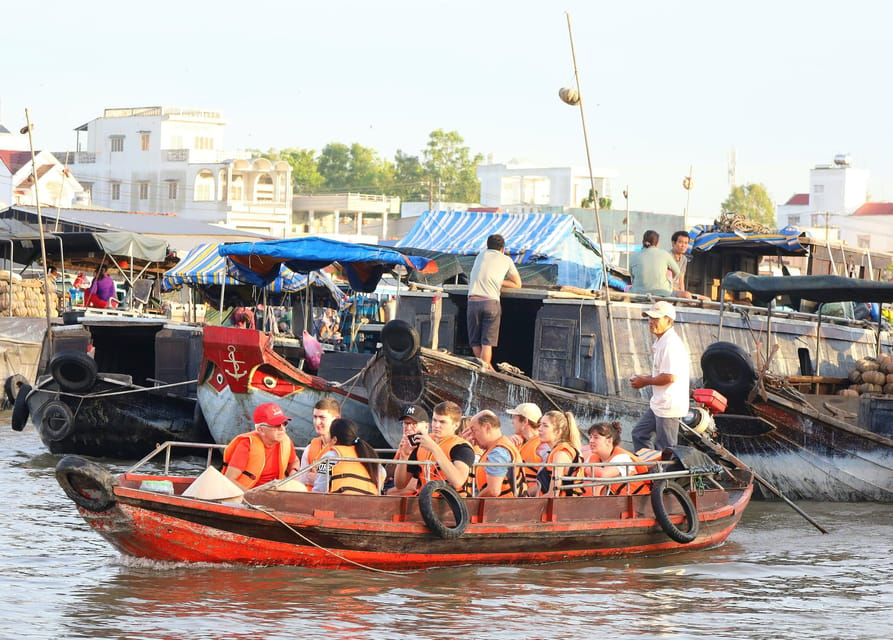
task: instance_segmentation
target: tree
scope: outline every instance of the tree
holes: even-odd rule
[[[763,184],[752,184],[734,187],[726,200],[722,203],[721,207],[723,215],[730,215],[739,216],[751,221],[766,225],[771,229],[776,227],[775,207]]]
[[[598,203],[599,209],[611,209],[612,205],[612,199],[608,197],[598,197]],[[593,191],[591,188],[589,191],[588,197],[582,200],[580,207],[583,208],[593,208]],[[596,190],[596,195],[599,195]]]
[[[274,161],[286,161],[292,167],[292,180],[294,193],[304,193],[311,192],[319,187],[323,181],[323,177],[319,174],[315,157],[315,151],[308,149],[288,148],[280,150],[272,149],[262,153],[258,150],[249,150],[253,157],[262,157]]]
[[[401,150],[397,150],[394,160],[394,173],[392,182],[389,188],[389,193],[398,196],[404,201],[414,201],[427,200],[429,196],[429,181],[426,176],[424,169],[418,157],[405,154]]]
[[[330,143],[323,148],[317,161],[318,170],[324,179],[324,187],[329,191],[380,192],[384,190],[392,179],[394,169],[390,163],[381,159],[375,150],[355,143],[349,146],[342,143]]]
[[[481,153],[472,157],[469,148],[463,145],[464,139],[456,131],[444,132],[441,128],[429,133],[429,140],[423,154],[423,166],[426,178],[432,183],[434,197],[443,200],[463,202],[477,202],[480,196],[480,183],[476,175],[476,168],[483,160]]]

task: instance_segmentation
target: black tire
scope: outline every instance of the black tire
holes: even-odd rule
[[[657,521],[668,536],[675,541],[684,544],[692,542],[698,536],[700,524],[697,511],[687,492],[675,482],[667,480],[656,480],[652,484],[651,504]],[[689,530],[684,532],[671,521],[664,504],[663,497],[666,492],[672,493],[679,500],[686,518],[689,522]]]
[[[28,380],[21,374],[13,374],[7,378],[4,384],[4,389],[6,401],[8,402],[8,406],[13,406],[18,394],[19,385],[24,385],[28,384]]]
[[[19,389],[18,393],[15,400],[11,418],[11,426],[14,431],[22,431],[27,423],[29,415],[29,409],[27,403],[27,397],[33,388],[27,384],[23,384]]]
[[[420,346],[420,337],[418,331],[403,320],[390,320],[382,329],[381,336],[382,350],[387,359],[393,362],[406,362],[412,359],[418,354]]]
[[[74,417],[70,408],[62,402],[57,400],[53,400],[44,405],[41,419],[40,430],[43,437],[48,440],[55,442],[60,442],[70,435],[74,426]]]
[[[113,476],[105,469],[97,464],[77,456],[69,455],[62,458],[56,466],[55,474],[58,482],[67,496],[83,509],[94,512],[106,511],[113,507],[116,502],[113,487],[115,483]]]
[[[741,406],[752,389],[757,377],[753,362],[749,354],[741,347],[733,343],[725,342],[716,342],[707,347],[701,357],[700,363],[702,369],[705,387],[718,391],[726,397],[730,403],[737,408]]]
[[[422,518],[430,530],[445,539],[456,539],[464,533],[469,523],[469,516],[465,502],[455,489],[445,482],[441,481],[433,481],[425,484],[419,494],[418,499],[419,508]],[[439,518],[434,508],[433,497],[435,493],[439,493],[451,509],[456,524],[451,527],[446,526]]]
[[[75,352],[61,352],[52,358],[49,365],[50,372],[54,380],[58,383],[62,390],[74,393],[80,393],[88,390],[95,384],[97,373],[97,366],[94,360],[87,353]]]

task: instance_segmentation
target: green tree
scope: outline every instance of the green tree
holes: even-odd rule
[[[598,203],[599,209],[611,209],[612,205],[612,199],[608,197],[598,197]],[[593,191],[591,188],[589,191],[588,197],[582,200],[580,206],[582,208],[592,208],[593,204]],[[598,196],[598,191],[594,193]]]
[[[405,154],[401,150],[397,150],[394,160],[394,172],[393,179],[388,191],[392,195],[398,196],[405,201],[414,201],[427,200],[429,196],[429,186],[430,182],[418,157]]]
[[[476,175],[476,168],[483,160],[481,153],[472,157],[470,150],[464,143],[463,139],[456,131],[444,132],[441,128],[429,133],[429,140],[423,154],[423,166],[426,178],[433,184],[433,197],[443,200],[465,202],[477,202],[480,197],[480,183]]]
[[[355,143],[349,146],[342,143],[330,143],[323,148],[317,160],[318,171],[324,179],[324,187],[329,191],[371,192],[375,193],[383,191],[393,179],[393,165],[379,157],[375,150]]]
[[[294,193],[305,193],[314,191],[323,183],[323,179],[318,170],[314,150],[294,148],[287,148],[281,150],[271,149],[266,152],[261,152],[257,150],[249,150],[253,157],[262,157],[274,161],[282,160],[288,162],[292,169],[292,181]]]
[[[775,207],[763,184],[750,184],[734,187],[726,200],[722,203],[721,207],[723,215],[731,215],[740,216],[754,222],[762,223],[772,229],[776,227]]]

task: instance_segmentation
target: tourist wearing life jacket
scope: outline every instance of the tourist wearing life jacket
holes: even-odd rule
[[[412,404],[404,406],[401,411],[400,420],[403,430],[403,434],[395,455],[395,460],[408,462],[417,449],[418,441],[422,435],[428,433],[430,420],[426,409],[420,405]],[[400,463],[392,465],[393,486],[386,491],[386,495],[413,496],[417,494],[421,487],[418,481],[410,472],[408,464]]]
[[[470,427],[475,442],[483,451],[475,468],[475,476],[476,496],[481,497],[510,497],[527,495],[523,472],[520,466],[496,466],[511,463],[521,463],[520,453],[510,439],[502,435],[499,417],[491,411],[486,410],[478,413],[471,420]]]
[[[330,444],[327,450],[320,455],[313,492],[323,492],[366,495],[379,495],[384,480],[384,470],[378,462],[362,462],[349,458],[378,458],[377,453],[368,443],[358,437],[358,429],[355,423],[347,419],[337,418],[330,425]]]
[[[255,430],[235,437],[227,446],[224,452],[222,469],[225,475],[247,489],[290,475],[297,469],[297,458],[292,440],[286,433],[286,426],[290,420],[276,403],[266,403],[258,406],[253,415]]]
[[[535,403],[522,403],[512,409],[508,409],[506,413],[512,416],[512,423],[515,433],[510,439],[518,448],[523,462],[530,464],[524,467],[524,473],[529,495],[536,495],[538,491],[538,485],[536,479],[536,475],[544,460],[540,454],[541,442],[538,433],[538,423],[543,413]]]
[[[304,470],[300,473],[299,478],[305,485],[311,486],[315,485],[316,476],[315,467],[310,467],[317,462],[324,451],[328,448],[330,440],[330,426],[333,420],[341,417],[340,406],[336,400],[330,397],[325,397],[315,403],[312,414],[312,423],[317,436],[311,439],[301,455],[300,468]]]
[[[395,487],[402,490],[412,478],[417,481],[417,490],[421,489],[427,482],[437,480],[445,481],[464,497],[470,495],[472,488],[469,479],[470,471],[474,464],[475,454],[470,444],[456,432],[460,425],[462,416],[461,408],[455,402],[445,401],[434,407],[430,433],[418,432],[417,444],[406,459],[422,462],[434,461],[434,465],[398,465],[395,471]]]
[[[614,463],[618,466],[592,467],[587,468],[587,474],[595,478],[627,477],[648,472],[649,467],[645,465],[639,465],[640,460],[636,455],[620,447],[621,427],[619,421],[594,423],[588,431],[591,454],[587,462]],[[620,495],[646,493],[650,483],[646,481],[624,482],[607,485],[601,485],[593,488],[592,495]],[[620,463],[630,463],[625,465]]]
[[[579,464],[583,461],[580,452],[580,434],[572,415],[557,411],[549,411],[539,420],[539,435],[542,442],[548,446],[550,450],[544,464],[540,469],[537,475],[540,491],[539,496],[562,496],[583,495],[583,488],[575,484],[573,478],[583,479],[584,473],[582,467],[558,466],[556,464],[567,463]]]

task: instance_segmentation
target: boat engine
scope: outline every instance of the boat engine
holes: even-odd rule
[[[712,437],[717,431],[713,414],[724,412],[727,406],[727,399],[715,389],[696,389],[692,395],[697,405],[690,409],[687,415],[681,421],[699,434],[705,434]]]

